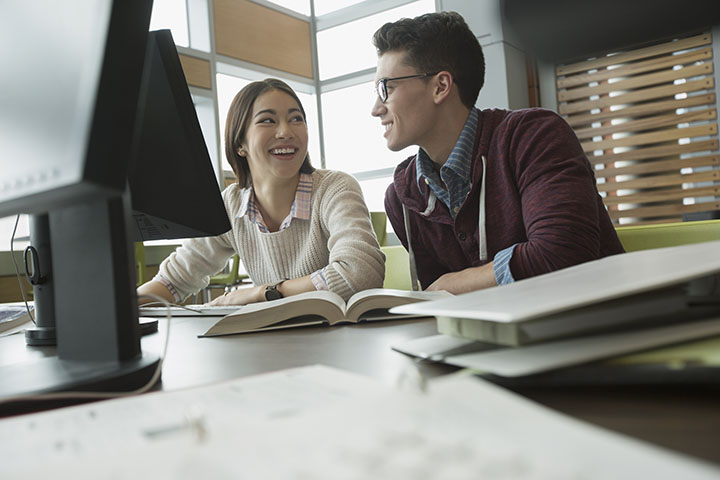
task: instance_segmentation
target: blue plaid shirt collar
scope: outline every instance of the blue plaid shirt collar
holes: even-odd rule
[[[448,208],[454,218],[462,205],[471,188],[472,158],[474,143],[478,125],[478,109],[472,108],[455,145],[446,162],[441,166],[439,175],[434,168],[434,164],[425,151],[421,147],[416,157],[417,176],[418,186],[421,181],[425,181],[434,193]],[[448,189],[442,187],[443,182]]]

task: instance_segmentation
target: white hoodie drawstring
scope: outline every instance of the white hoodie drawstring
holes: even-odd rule
[[[486,262],[488,257],[487,251],[486,228],[485,194],[486,190],[486,158],[483,154],[481,157],[483,168],[479,198],[478,228],[479,258],[481,262]],[[409,264],[412,288],[415,291],[419,290],[419,286],[416,263],[411,241],[409,212],[406,206],[402,204],[405,231],[408,246]],[[431,191],[426,210],[420,214],[427,217],[435,209],[436,198],[435,194]]]

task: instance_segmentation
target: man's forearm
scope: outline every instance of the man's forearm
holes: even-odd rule
[[[460,294],[492,287],[497,285],[493,269],[493,261],[485,265],[477,267],[472,267],[456,272],[448,273],[440,277],[425,290],[444,290],[454,294]]]

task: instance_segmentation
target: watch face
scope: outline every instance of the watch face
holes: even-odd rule
[[[283,298],[283,297],[282,293],[277,290],[277,285],[272,285],[274,286],[270,286],[266,287],[265,293],[265,297],[267,301],[275,300]]]

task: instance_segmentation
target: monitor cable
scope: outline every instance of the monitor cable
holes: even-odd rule
[[[12,232],[10,244],[10,252],[16,275],[20,289],[21,294],[28,314],[33,323],[36,324],[34,316],[28,302],[27,297],[24,286],[14,252],[14,247],[15,237],[19,221],[21,215],[19,213],[16,217],[15,224]]]

